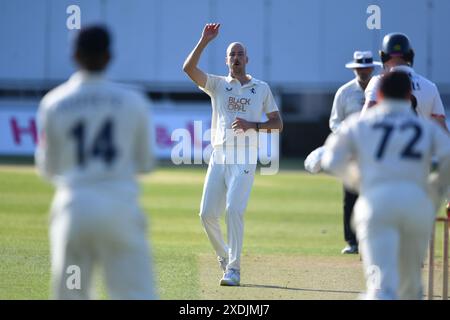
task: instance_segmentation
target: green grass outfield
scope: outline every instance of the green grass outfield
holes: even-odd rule
[[[322,175],[312,175],[296,170],[285,170],[274,176],[257,175],[245,218],[245,234],[241,277],[242,287],[236,288],[219,287],[218,283],[221,273],[215,260],[215,256],[199,221],[198,210],[206,169],[178,167],[160,169],[149,175],[141,178],[142,186],[141,202],[150,218],[149,235],[153,250],[155,273],[159,294],[162,299],[355,299],[364,288],[361,263],[358,255],[343,256],[339,253],[344,244],[342,237],[341,186],[335,179]],[[53,188],[38,177],[32,167],[0,166],[0,299],[49,299],[49,278],[48,208],[52,197]],[[105,298],[105,291],[98,276],[97,283],[100,298]],[[438,284],[440,273],[436,271],[436,280]],[[435,293],[439,294],[437,285]]]

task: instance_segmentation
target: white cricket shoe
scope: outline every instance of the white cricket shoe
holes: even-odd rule
[[[357,254],[359,253],[358,246],[359,245],[347,245],[343,250],[342,248],[341,254]]]
[[[240,286],[240,271],[235,269],[228,269],[224,274],[221,280],[220,281],[220,285],[223,286]]]
[[[217,259],[220,265],[220,267],[224,273],[226,272],[226,268],[228,264],[228,258],[223,258],[225,257],[218,256]]]

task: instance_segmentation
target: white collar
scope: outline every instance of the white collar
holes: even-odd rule
[[[80,70],[76,72],[70,77],[69,81],[73,82],[77,82],[81,83],[86,82],[90,82],[103,81],[104,79],[104,72],[91,72],[84,70]]]
[[[254,79],[250,74],[247,74],[247,75],[250,79],[250,81],[243,85],[241,86],[243,87],[250,86],[255,84]],[[233,81],[238,81],[240,83],[238,79],[234,78],[229,74],[228,74],[226,78],[226,80],[229,84],[230,83]]]
[[[383,101],[379,103],[377,107],[374,108],[374,111],[378,109],[389,113],[413,113],[411,102],[407,100],[401,99],[384,99]]]

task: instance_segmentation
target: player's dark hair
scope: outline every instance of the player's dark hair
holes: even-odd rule
[[[404,99],[410,96],[411,92],[411,81],[407,73],[400,71],[392,71],[394,72],[389,72],[384,75],[381,79],[380,87],[380,91],[385,98],[396,99]]]
[[[77,59],[81,66],[89,71],[100,71],[104,69],[109,62],[111,38],[108,29],[102,25],[91,25],[85,27],[80,30],[75,39],[75,52]]]

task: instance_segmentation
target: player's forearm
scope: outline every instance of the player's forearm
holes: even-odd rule
[[[347,168],[349,164],[349,159],[347,155],[345,150],[340,150],[344,148],[338,146],[332,145],[327,142],[325,145],[323,154],[321,160],[321,166],[323,170],[327,173],[335,176],[341,179],[345,179],[345,173],[347,172]]]
[[[449,131],[447,127],[445,117],[441,116],[432,116],[432,119],[437,122],[439,126],[441,126],[448,134],[449,132]]]
[[[269,132],[271,132],[273,130],[277,130],[280,132],[282,132],[283,128],[283,123],[281,119],[282,118],[275,118],[271,119],[267,120],[269,121],[263,122],[254,123],[255,127],[255,129],[260,130],[266,130]]]
[[[187,73],[188,74],[197,68],[201,55],[204,49],[208,44],[209,43],[202,38],[199,41],[195,47],[186,59],[183,65],[183,71]]]

